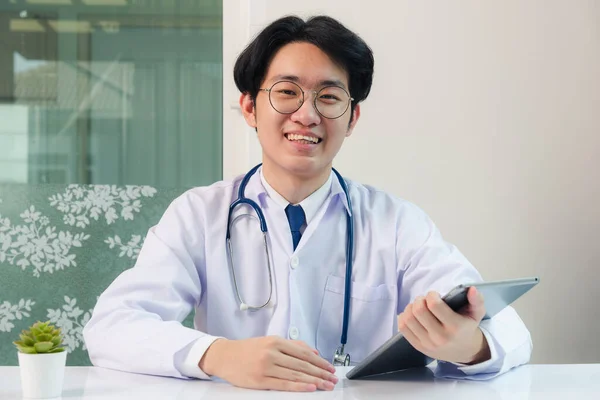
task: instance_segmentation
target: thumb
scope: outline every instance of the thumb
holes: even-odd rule
[[[480,322],[485,314],[485,304],[483,295],[474,287],[470,287],[467,296],[469,302],[468,313],[470,317],[478,322]]]

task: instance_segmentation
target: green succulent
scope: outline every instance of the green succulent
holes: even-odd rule
[[[15,341],[13,343],[21,353],[32,354],[55,353],[61,352],[65,350],[62,346],[63,339],[61,333],[61,329],[50,324],[50,321],[44,322],[38,321],[31,326],[29,330],[23,330],[20,336],[20,340]]]

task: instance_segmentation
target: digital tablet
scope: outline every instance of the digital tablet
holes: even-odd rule
[[[423,354],[417,350],[405,339],[401,333],[397,333],[346,374],[347,379],[355,379],[373,375],[393,372],[410,368],[423,367],[431,363],[433,359]],[[491,318],[539,283],[539,277],[526,278],[476,283],[458,285],[442,298],[455,312],[468,304],[467,292],[472,285],[483,295],[486,309],[486,313],[483,319]]]

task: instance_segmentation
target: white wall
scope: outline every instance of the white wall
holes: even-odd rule
[[[285,14],[313,15],[322,12],[334,16],[361,35],[374,50],[376,71],[372,93],[362,107],[362,117],[353,135],[346,142],[334,165],[346,176],[383,188],[420,206],[432,217],[448,240],[459,247],[488,280],[535,275],[541,276],[542,283],[514,305],[534,336],[534,363],[600,362],[600,323],[596,313],[600,265],[600,4],[596,0],[474,1],[435,1],[291,0],[224,0],[224,174],[226,178],[242,173],[261,159],[258,144],[237,110],[229,106],[236,103],[239,95],[232,81],[233,61],[253,34],[267,23]]]

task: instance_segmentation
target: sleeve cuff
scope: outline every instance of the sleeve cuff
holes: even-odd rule
[[[175,367],[182,375],[187,377],[208,380],[213,379],[201,370],[198,364],[206,351],[214,341],[222,338],[217,336],[212,336],[206,335],[191,343],[176,354],[175,359]]]
[[[490,368],[500,359],[499,354],[494,341],[490,333],[484,328],[480,326],[480,330],[481,330],[488,344],[490,351],[490,359],[477,364],[471,365],[464,364],[458,363],[451,363],[458,367],[458,369],[467,375],[472,375],[490,372]]]
[[[480,328],[486,339],[490,350],[490,359],[474,365],[469,365],[461,363],[438,361],[434,373],[437,378],[457,379],[480,380],[488,380],[498,375],[498,368],[497,364],[501,357],[498,351],[496,344],[491,335],[486,329],[480,326]]]
[[[507,307],[492,319],[482,321],[480,327],[490,347],[490,360],[474,365],[467,365],[458,363],[438,362],[434,373],[436,377],[475,380],[488,380],[504,373],[515,367],[525,364],[529,361],[532,349],[531,336],[522,321],[511,307]]]

